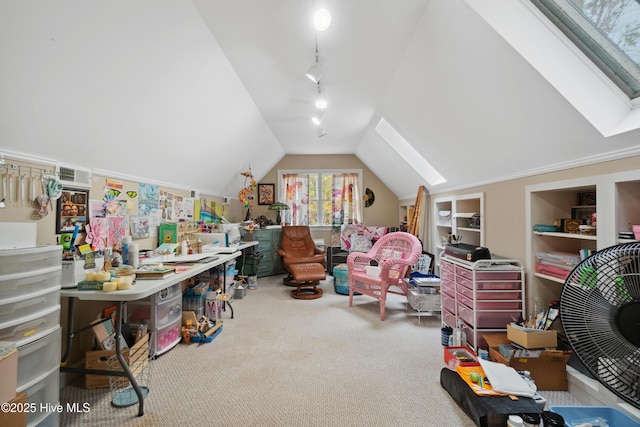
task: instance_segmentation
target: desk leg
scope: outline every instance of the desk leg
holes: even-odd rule
[[[66,341],[66,347],[65,352],[61,360],[61,366],[65,366],[68,358],[70,354],[72,346],[73,331],[72,326],[73,328],[73,306],[75,298],[67,298],[68,306],[67,324]]]
[[[116,347],[116,355],[125,373],[137,395],[139,405],[138,416],[142,416],[144,413],[144,397],[140,388],[135,378],[123,357],[121,349],[122,318],[120,318],[124,312],[124,302],[120,301],[118,304],[118,311],[116,319],[115,341]]]

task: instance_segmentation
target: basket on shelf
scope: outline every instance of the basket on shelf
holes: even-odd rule
[[[149,347],[149,336],[147,334],[129,350],[128,365],[133,377],[138,385],[144,398],[148,395],[150,383],[151,360],[153,356],[153,352]],[[138,403],[138,397],[127,376],[109,376],[109,383],[112,396],[112,405],[118,407],[126,407],[134,405]],[[122,365],[115,354],[107,359],[107,370],[117,372],[123,372]]]

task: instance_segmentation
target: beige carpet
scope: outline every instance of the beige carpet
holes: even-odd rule
[[[116,408],[111,405],[110,389],[85,390],[81,378],[61,391],[61,403],[88,403],[91,409],[85,413],[63,413],[60,420],[61,426],[199,426],[203,425],[232,426],[468,426],[474,425],[439,384],[439,373],[443,365],[439,318],[423,315],[419,323],[416,313],[407,307],[402,297],[395,296],[387,303],[386,321],[380,321],[377,303],[372,298],[361,296],[354,297],[354,307],[348,308],[348,296],[335,294],[332,282],[323,282],[324,297],[307,301],[293,299],[288,295],[292,288],[280,284],[282,275],[259,279],[257,289],[248,291],[246,297],[233,302],[235,318],[230,320],[228,310],[224,316],[224,329],[218,338],[207,344],[181,344],[151,362],[150,394],[145,401],[145,415],[137,417],[138,407]],[[543,393],[549,404],[579,404],[567,392]]]

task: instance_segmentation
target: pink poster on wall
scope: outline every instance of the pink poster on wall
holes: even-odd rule
[[[126,234],[127,222],[125,218],[119,217],[108,217],[108,228],[107,247],[112,247],[116,244],[120,244],[121,240]]]

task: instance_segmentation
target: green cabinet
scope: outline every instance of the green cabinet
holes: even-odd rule
[[[255,230],[251,233],[245,231],[242,237],[244,241],[249,241],[253,240],[258,241],[258,245],[254,246],[255,251],[264,254],[257,267],[257,276],[260,277],[275,275],[284,273],[281,258],[278,253],[281,243],[282,229],[278,227],[279,228],[259,229]]]

